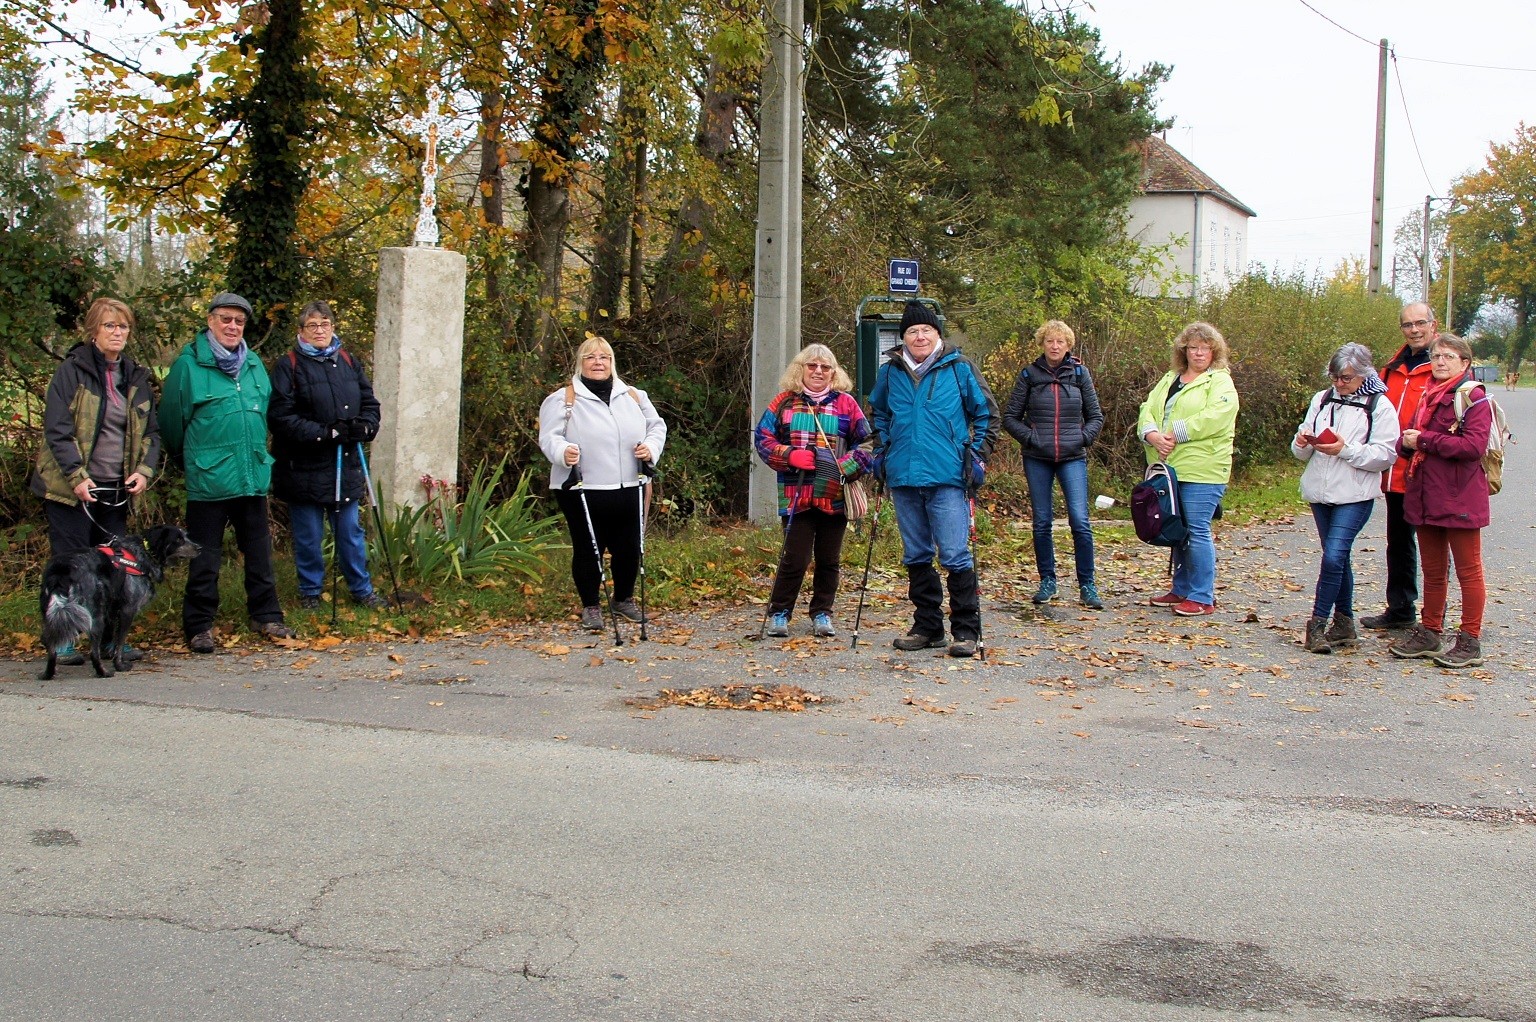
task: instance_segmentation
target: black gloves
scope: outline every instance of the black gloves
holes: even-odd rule
[[[370,442],[375,438],[377,431],[377,424],[360,418],[336,421],[326,427],[327,439],[345,443]]]

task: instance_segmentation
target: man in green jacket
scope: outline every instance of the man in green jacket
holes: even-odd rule
[[[279,604],[272,565],[268,504],[272,459],[267,448],[266,416],[271,389],[266,369],[242,339],[245,327],[254,314],[250,303],[240,295],[221,292],[211,303],[206,326],[176,359],[165,382],[160,412],[161,437],[168,453],[184,462],[187,491],[187,531],[202,551],[191,563],[183,606],[183,626],[190,650],[204,655],[215,652],[213,628],[220,601],[218,584],[224,531],[231,524],[244,562],[244,579],[251,629],[272,639],[293,638]]]

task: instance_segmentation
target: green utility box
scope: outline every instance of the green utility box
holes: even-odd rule
[[[932,309],[939,320],[941,335],[944,330],[945,318],[940,303],[935,299],[893,294],[868,296],[859,303],[856,314],[856,362],[855,385],[860,401],[866,401],[874,387],[878,368],[890,350],[900,343],[899,326],[903,309],[907,301],[915,300]]]

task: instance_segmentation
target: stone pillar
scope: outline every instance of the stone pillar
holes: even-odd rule
[[[456,484],[460,414],[466,263],[463,255],[433,247],[385,248],[380,254],[373,385],[383,408],[380,434],[372,446],[372,470],[382,506],[388,509],[424,504],[427,494],[419,482],[424,474]]]

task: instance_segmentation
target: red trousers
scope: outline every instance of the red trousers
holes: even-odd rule
[[[1450,561],[1453,556],[1462,599],[1462,616],[1460,630],[1474,637],[1480,637],[1486,601],[1486,587],[1481,551],[1481,530],[1418,525],[1416,529],[1423,577],[1423,603],[1421,621],[1424,627],[1437,632],[1442,632],[1448,594]]]

